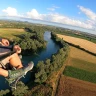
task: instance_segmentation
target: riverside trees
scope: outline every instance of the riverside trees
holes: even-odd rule
[[[38,62],[37,67],[36,65],[37,71],[35,74],[35,82],[40,84],[46,81],[48,76],[53,72],[57,70],[63,66],[61,65],[63,65],[66,58],[68,54],[68,48],[67,44],[63,41],[61,40],[63,39],[59,39],[54,33],[50,34],[52,35],[53,40],[61,46],[61,47],[56,54],[52,55],[51,59],[47,59],[46,61],[42,61]]]
[[[43,32],[32,31],[32,29],[30,28],[26,28],[27,32],[28,30],[27,34],[22,35],[20,36],[20,40],[15,40],[15,43],[19,44],[22,50],[22,54],[25,55],[27,55],[32,54],[41,49],[46,47],[46,42],[44,40],[43,36]]]

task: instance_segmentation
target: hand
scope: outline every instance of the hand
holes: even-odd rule
[[[15,45],[13,49],[18,53],[21,53],[21,48],[17,45]]]
[[[2,39],[2,42],[1,42],[3,46],[9,46],[10,45],[8,40],[6,39]]]

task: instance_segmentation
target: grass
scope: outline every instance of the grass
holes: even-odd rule
[[[18,35],[25,34],[25,30],[23,29],[10,28],[0,28],[0,37],[7,38],[7,39],[11,39],[18,38]]]
[[[92,72],[96,72],[96,56],[91,55],[81,50],[74,47],[70,46],[70,52],[68,60],[69,58],[68,63],[67,65],[71,66],[82,69],[88,71]]]
[[[77,68],[70,66],[66,66],[65,70],[64,71],[64,75],[68,76],[82,80],[87,81],[94,83],[96,83],[96,73],[92,72],[91,72]]]
[[[70,46],[70,56],[71,58],[75,58],[83,60],[94,63],[96,64],[96,56],[94,56],[90,54],[79,49],[74,47]]]
[[[64,75],[68,76],[82,80],[87,81],[94,83],[96,83],[96,56],[91,55],[77,48],[70,46],[70,54],[69,54],[67,66],[66,66],[64,71]]]
[[[88,71],[92,72],[96,72],[96,64],[86,61],[79,59],[75,58],[71,58],[70,60],[71,64],[71,66],[82,69]]]

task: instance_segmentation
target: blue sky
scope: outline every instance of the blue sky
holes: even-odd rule
[[[53,22],[64,24],[75,26],[87,29],[92,30],[96,30],[95,25],[96,27],[96,0],[1,0],[0,3],[0,17],[1,15],[0,19],[2,16],[17,17],[35,19],[43,20]],[[96,34],[96,32],[94,32],[96,31],[92,32]]]

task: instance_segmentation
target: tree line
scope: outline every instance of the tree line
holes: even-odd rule
[[[18,39],[14,40],[14,44],[19,44],[20,48],[21,46],[22,52],[21,54],[24,55],[30,55],[36,53],[37,51],[46,47],[46,41],[45,43],[44,38],[43,34],[44,36],[43,32],[34,31],[30,28],[25,28],[27,34],[24,34],[18,37],[20,37],[19,41]]]

